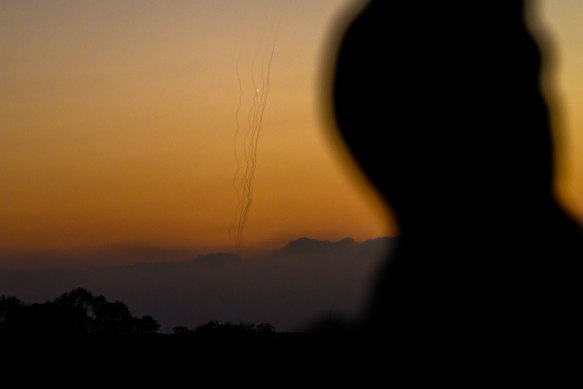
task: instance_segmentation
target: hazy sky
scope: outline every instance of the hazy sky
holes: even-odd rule
[[[33,1],[3,0],[0,7],[0,250],[37,250],[70,249],[116,244],[128,244],[199,249],[203,251],[232,249],[234,242],[229,232],[235,217],[237,198],[232,182],[236,169],[234,138],[239,117],[239,131],[246,131],[261,75],[274,48],[258,150],[252,205],[244,236],[244,247],[276,246],[300,236],[336,240],[349,235],[358,240],[396,233],[395,226],[381,201],[344,160],[323,112],[326,103],[321,97],[327,50],[336,20],[355,0],[200,0],[85,1],[73,0]],[[561,195],[568,207],[583,219],[583,117],[579,108],[583,103],[583,27],[579,22],[583,13],[583,2],[576,0],[545,0],[538,13],[555,47],[555,96],[561,104],[555,118],[563,136],[559,155]]]
[[[300,236],[334,239],[350,236],[361,239],[387,234],[388,229],[366,193],[341,165],[322,123],[319,91],[323,52],[334,18],[349,2],[345,0],[313,1],[67,1],[3,1],[0,7],[0,81],[1,89],[0,118],[0,249],[56,249],[113,244],[139,244],[217,249],[232,245],[229,229],[235,218],[236,196],[232,182],[236,168],[233,143],[236,125],[236,111],[240,109],[241,131],[245,131],[258,69],[268,61],[266,49],[276,43],[270,74],[270,86],[259,143],[252,206],[244,236],[244,245],[279,244]],[[244,89],[241,106],[238,73]]]

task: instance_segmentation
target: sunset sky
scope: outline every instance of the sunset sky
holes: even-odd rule
[[[358,0],[260,0],[86,1],[70,0],[36,1],[2,0],[0,8],[0,252],[67,250],[116,245],[138,245],[206,251],[233,250],[235,243],[230,231],[235,219],[237,196],[232,182],[237,168],[234,149],[237,124],[244,135],[263,69],[270,64],[269,85],[257,147],[257,164],[253,184],[253,200],[243,238],[244,249],[272,248],[302,236],[334,240],[349,236],[361,240],[397,233],[397,229],[382,201],[347,161],[326,118],[326,103],[321,92],[338,21]],[[583,44],[583,2],[577,0],[545,1],[535,13],[554,48],[553,97],[558,104],[554,117],[560,140],[558,191],[566,207],[583,221]]]

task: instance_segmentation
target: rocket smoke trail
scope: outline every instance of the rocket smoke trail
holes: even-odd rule
[[[269,95],[271,69],[276,47],[278,35],[277,30],[275,36],[266,51],[261,56],[259,50],[255,53],[250,66],[251,91],[252,95],[251,102],[245,123],[240,116],[243,106],[244,89],[240,67],[242,44],[237,58],[236,73],[239,90],[238,104],[235,115],[236,121],[234,139],[234,147],[236,166],[236,170],[233,180],[233,184],[237,197],[237,205],[235,219],[231,230],[238,250],[242,247],[243,235],[248,220],[253,198],[253,180],[256,171],[259,139],[263,129],[263,119]],[[261,60],[260,68],[256,75],[255,65],[259,56]]]

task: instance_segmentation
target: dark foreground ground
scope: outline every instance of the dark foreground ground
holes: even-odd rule
[[[42,383],[57,382],[89,383],[105,386],[131,385],[135,387],[154,384],[161,387],[210,386],[265,384],[270,387],[284,387],[288,385],[304,385],[308,382],[328,385],[338,380],[342,381],[359,377],[359,381],[369,376],[374,366],[373,361],[387,363],[386,355],[366,354],[364,344],[358,344],[357,336],[337,333],[282,333],[274,332],[267,334],[155,334],[120,337],[92,337],[69,339],[47,339],[8,341],[1,343],[3,372],[20,377],[25,384],[40,377]]]
[[[182,326],[175,327],[171,334],[158,332],[159,325],[151,316],[133,317],[125,304],[94,295],[86,289],[77,288],[43,304],[26,304],[13,297],[0,297],[0,382],[11,381],[14,385],[1,387],[28,387],[33,384],[100,387],[141,386],[171,388],[189,386],[225,386],[265,383],[268,387],[307,386],[332,386],[353,383],[358,387],[374,387],[404,379],[411,385],[418,382],[476,384],[508,382],[558,382],[568,376],[568,372],[578,371],[574,358],[560,351],[569,347],[544,348],[540,337],[521,341],[509,331],[495,331],[486,324],[462,325],[451,320],[440,325],[436,317],[428,321],[412,321],[408,327],[368,327],[365,321],[357,323],[327,318],[315,325],[297,332],[280,332],[268,323],[250,324],[212,321],[193,329]]]
[[[279,332],[269,323],[253,324],[210,321],[193,329],[182,326],[175,327],[172,333],[159,333],[159,324],[150,316],[134,317],[124,303],[118,301],[112,302],[83,288],[76,288],[42,304],[27,304],[14,297],[0,297],[0,372],[17,384],[28,384],[39,380],[44,385],[53,382],[72,382],[77,386],[97,382],[102,386],[118,385],[121,381],[132,383],[132,387],[157,381],[161,387],[185,386],[185,380],[197,383],[210,379],[214,384],[240,382],[246,378],[253,380],[276,376],[285,381],[295,378],[324,374],[329,379],[340,373],[356,372],[366,358],[362,333],[343,323],[329,319],[318,325],[300,332]]]

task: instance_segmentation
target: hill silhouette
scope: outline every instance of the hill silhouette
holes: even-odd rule
[[[357,244],[352,238],[345,238],[337,242],[332,242],[327,240],[323,241],[304,237],[293,241],[287,244],[282,250],[282,251],[287,254],[309,256],[322,254],[325,255],[329,255],[335,253],[344,254],[356,248]]]

